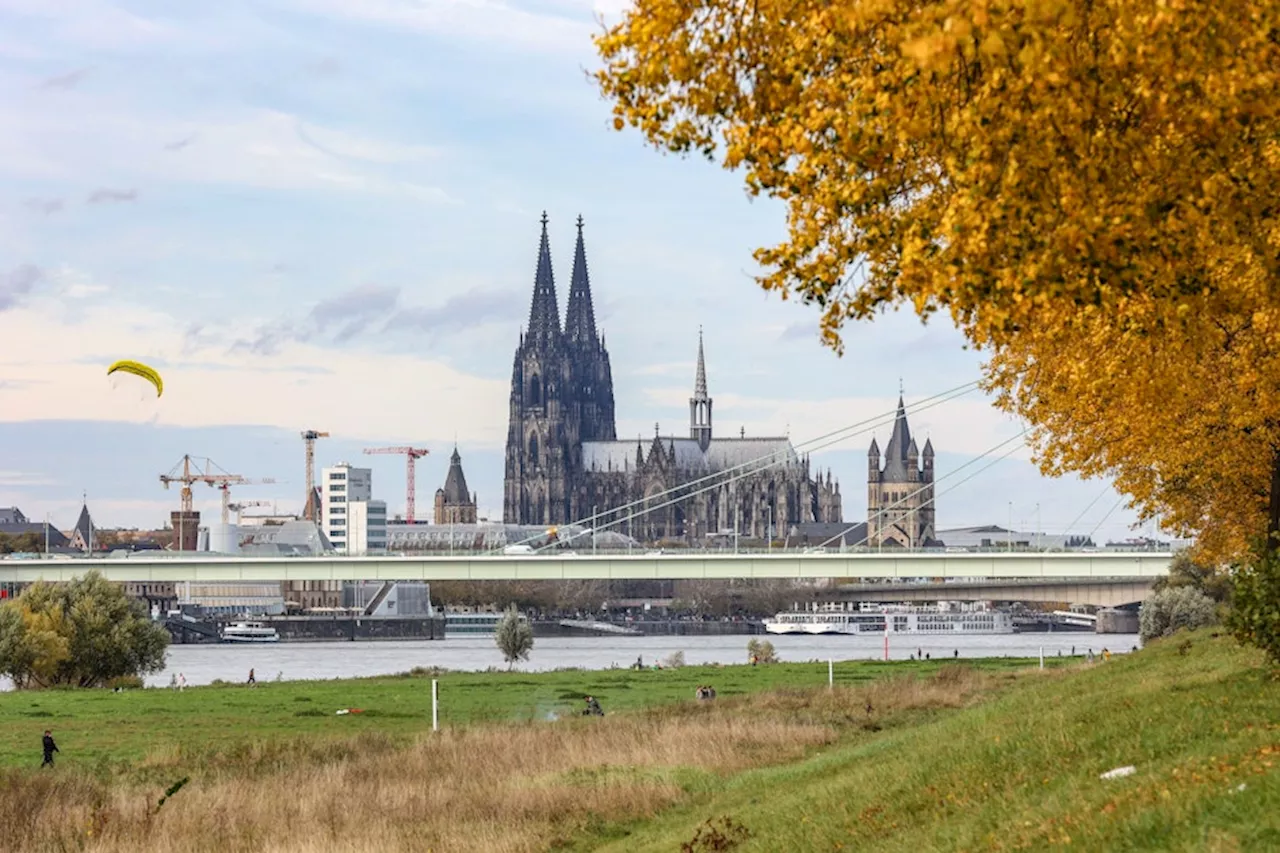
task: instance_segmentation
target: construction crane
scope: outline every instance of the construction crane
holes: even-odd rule
[[[315,504],[314,495],[314,481],[315,477],[314,464],[314,448],[316,439],[329,437],[330,433],[326,431],[320,431],[310,429],[302,431],[301,435],[305,443],[305,460],[306,498],[304,504],[304,519],[315,521],[318,508]]]
[[[406,521],[411,524],[414,522],[415,510],[416,480],[416,460],[428,454],[428,450],[424,448],[417,448],[406,446],[398,446],[382,448],[365,448],[363,452],[367,454],[402,454],[406,456],[407,464]]]
[[[228,503],[228,509],[236,513],[236,524],[240,525],[242,518],[241,514],[243,510],[251,507],[272,506],[274,502],[263,500],[254,500],[250,501],[239,501]]]
[[[193,511],[191,484],[202,482],[210,486],[225,487],[230,485],[249,482],[247,478],[227,472],[219,467],[212,460],[205,457],[195,457],[186,454],[167,474],[160,475],[160,480],[167,490],[172,483],[182,483],[182,488],[180,497],[181,509],[185,514]]]
[[[231,482],[221,482],[218,487],[222,493],[221,499],[222,507],[222,524],[229,524],[232,505],[230,502],[230,488]],[[236,481],[236,485],[252,485],[273,484],[276,482],[274,478],[252,479],[242,478]],[[240,520],[237,516],[237,524]]]

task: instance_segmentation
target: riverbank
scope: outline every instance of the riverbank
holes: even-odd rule
[[[0,697],[0,846],[19,849],[214,851],[269,847],[274,850],[408,850],[679,849],[710,819],[722,835],[743,837],[742,850],[1040,849],[1069,844],[1086,849],[1266,849],[1280,839],[1279,682],[1269,679],[1256,654],[1204,633],[1094,665],[1050,659],[1044,671],[1027,661],[837,663],[835,691],[826,689],[826,664],[681,668],[661,671],[442,674],[441,732],[430,734],[430,680],[427,676],[146,691],[21,693]],[[38,734],[52,727],[63,751],[55,771],[38,771]],[[605,719],[578,716],[584,692],[600,697]],[[1137,771],[1125,779],[1099,781],[1098,774],[1131,763]],[[717,688],[717,700],[697,703],[692,690],[708,682]],[[190,779],[157,813],[156,804],[166,787]]]

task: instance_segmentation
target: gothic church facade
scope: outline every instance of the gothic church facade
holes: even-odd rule
[[[831,475],[812,477],[808,457],[799,455],[786,437],[716,437],[700,333],[688,436],[662,435],[656,425],[653,439],[618,440],[611,366],[603,335],[596,327],[580,216],[565,321],[561,326],[544,212],[529,321],[514,355],[505,466],[504,519],[509,524],[555,525],[573,523],[620,532],[645,542],[670,541],[702,543],[717,535],[757,538],[783,535],[793,524],[842,521],[840,487]]]

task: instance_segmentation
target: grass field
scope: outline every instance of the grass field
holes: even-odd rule
[[[122,773],[157,751],[179,750],[191,757],[237,749],[250,742],[291,737],[342,737],[370,733],[404,739],[431,728],[430,675],[323,681],[302,681],[192,688],[181,691],[152,689],[121,692],[65,690],[0,694],[0,766],[29,766],[40,763],[40,737],[45,728],[54,730],[62,764]],[[765,666],[705,666],[658,670],[456,673],[439,673],[440,725],[446,728],[479,723],[541,721],[580,713],[585,695],[595,695],[608,714],[692,699],[697,685],[714,684],[721,699],[774,689],[826,685],[827,664],[784,663]],[[930,674],[945,663],[876,662],[854,661],[835,664],[835,683],[849,686],[881,678],[888,673]],[[985,670],[1022,669],[1031,663],[1021,659],[989,659],[971,663]],[[336,715],[338,709],[361,709],[360,714]],[[1063,665],[1063,658],[1052,658],[1046,664]]]
[[[429,678],[394,678],[124,693],[50,692],[0,696],[0,849],[125,851],[484,850],[759,850],[1280,850],[1280,686],[1253,652],[1204,631],[1103,663],[1037,668],[1030,662],[847,664],[837,666],[837,689],[827,690],[825,664],[687,668],[678,670],[442,675],[442,732],[430,734]],[[67,754],[55,771],[37,771],[39,731],[52,726]],[[604,719],[577,716],[582,693],[598,694],[608,713]],[[720,697],[710,704],[692,701],[693,688],[715,684]],[[1098,774],[1131,763],[1136,774],[1105,782]],[[160,808],[156,805],[165,788],[184,778],[190,781]],[[334,716],[342,707],[362,707],[364,714]]]

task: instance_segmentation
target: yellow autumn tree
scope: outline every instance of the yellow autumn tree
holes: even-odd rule
[[[1280,87],[1280,4],[1269,0],[638,0],[622,20],[599,36],[599,87],[613,103],[615,127],[635,126],[659,149],[700,153],[744,174],[749,192],[777,197],[788,205],[788,238],[756,253],[764,289],[820,306],[824,341],[839,352],[842,324],[907,304],[924,318],[945,311],[974,345],[991,355],[986,380],[1002,406],[1028,419],[1044,470],[1115,475],[1140,510],[1202,537],[1211,556],[1238,556],[1253,536],[1280,529]]]

